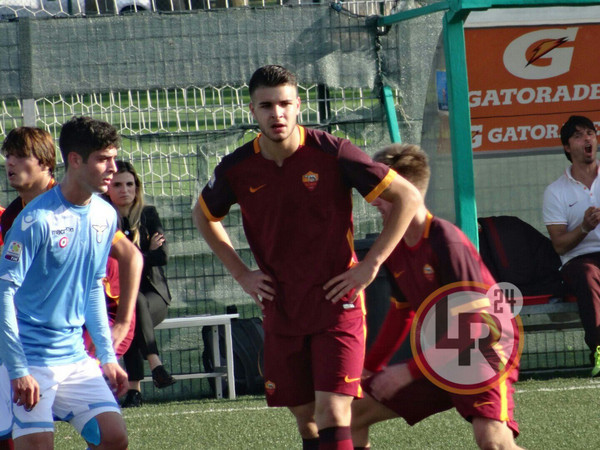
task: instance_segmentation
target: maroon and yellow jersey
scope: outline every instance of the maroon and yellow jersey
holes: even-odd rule
[[[215,170],[213,177],[200,195],[199,202],[208,220],[220,221],[237,202],[240,206],[245,234],[259,268],[275,280],[276,297],[273,302],[265,301],[264,321],[265,329],[281,334],[296,335],[311,333],[363,313],[363,306],[359,300],[354,309],[343,309],[343,300],[334,305],[325,299],[324,284],[350,267],[354,262],[351,188],[355,188],[369,202],[378,197],[389,185],[396,174],[385,165],[373,162],[370,157],[347,140],[340,139],[322,131],[299,127],[301,139],[298,149],[279,166],[261,155],[258,137],[225,157]]]
[[[428,213],[424,233],[418,243],[411,247],[402,240],[386,260],[385,265],[393,279],[392,288],[393,301],[382,327],[366,358],[365,367],[373,371],[379,370],[390,359],[410,330],[413,314],[427,297],[441,287],[460,281],[480,282],[492,287],[496,282],[473,245],[463,232],[454,225],[443,219],[435,217]]]
[[[120,297],[119,268],[118,260],[109,255],[107,262],[106,275],[103,280],[109,324],[112,328],[116,318]],[[130,346],[134,336],[136,319],[135,308],[127,335],[122,341],[118,348],[115,349],[115,353],[118,359],[127,352]],[[88,332],[84,328],[84,342],[86,350],[90,356],[95,357],[95,348]],[[116,244],[120,239],[127,238],[121,230],[117,230],[112,241],[112,245]]]

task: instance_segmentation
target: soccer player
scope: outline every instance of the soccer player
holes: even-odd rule
[[[115,128],[105,122],[79,116],[62,125],[60,145],[67,172],[60,184],[31,201],[17,217],[7,236],[0,264],[0,319],[5,326],[0,330],[0,349],[12,388],[14,421],[13,434],[16,449],[53,448],[53,416],[70,421],[92,448],[127,448],[127,432],[113,393],[122,393],[126,388],[127,374],[117,365],[109,330],[103,293],[102,281],[117,220],[114,208],[94,194],[106,192],[115,169],[115,159],[120,140]],[[83,323],[91,334],[102,369],[85,352],[82,336]],[[102,371],[108,380],[113,391],[105,383]]]
[[[56,164],[55,146],[51,134],[42,129],[31,127],[19,127],[10,131],[3,142],[0,152],[6,157],[6,172],[9,183],[19,194],[8,206],[0,218],[0,228],[2,239],[6,236],[16,217],[31,200],[55,186],[54,172]],[[135,303],[143,265],[143,259],[136,247],[127,240],[122,232],[117,231],[112,241],[107,278],[105,282],[109,312],[112,339],[117,355],[122,355],[128,348],[135,326]],[[110,283],[114,287],[110,293]],[[120,293],[116,299],[114,292]]]
[[[296,418],[304,449],[352,449],[350,430],[351,399],[360,395],[360,378],[364,353],[365,324],[362,291],[374,278],[379,268],[404,233],[421,199],[415,188],[384,165],[375,163],[363,152],[347,140],[337,138],[324,132],[297,125],[300,103],[295,76],[282,66],[271,65],[258,69],[249,81],[250,109],[261,131],[259,136],[223,159],[200,196],[193,212],[196,225],[211,248],[242,287],[263,311],[265,332],[264,359],[265,388],[268,406],[287,406]],[[351,190],[354,186],[370,202],[380,196],[391,203],[390,219],[364,260],[357,263],[353,250],[352,206]],[[246,236],[259,268],[255,271],[248,268],[235,251],[221,221],[234,203],[240,204]]]
[[[471,422],[477,444],[482,448],[517,449],[512,437],[518,433],[518,424],[513,420],[512,384],[517,378],[517,369],[512,370],[506,380],[495,387],[479,394],[467,395],[451,393],[435,385],[424,377],[414,359],[385,367],[410,331],[414,313],[428,296],[443,286],[458,282],[480,282],[490,287],[496,283],[476,250],[465,235],[454,225],[431,214],[423,203],[418,210],[403,238],[384,264],[393,276],[393,301],[382,327],[366,358],[362,385],[366,394],[364,398],[352,403],[352,433],[355,449],[369,448],[369,426],[378,422],[402,416],[411,426],[433,414],[455,407],[464,418]],[[416,145],[394,144],[373,155],[375,160],[388,165],[416,186],[424,197],[429,183],[430,170],[426,153]],[[377,199],[371,203],[378,208],[386,225],[392,205],[383,199]]]

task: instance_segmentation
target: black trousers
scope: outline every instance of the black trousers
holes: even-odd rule
[[[592,253],[575,257],[566,263],[561,269],[561,273],[567,288],[567,292],[576,296],[580,315],[585,334],[585,342],[593,353],[600,344],[600,253]]]
[[[149,291],[144,293],[140,292],[138,295],[136,305],[136,325],[133,339],[130,347],[123,357],[123,358],[129,381],[141,381],[144,377],[144,361],[149,354],[159,354],[154,331],[154,328],[166,318],[168,305],[155,291]]]

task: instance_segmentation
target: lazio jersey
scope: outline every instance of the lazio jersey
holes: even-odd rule
[[[98,330],[96,343],[98,354],[104,356],[103,363],[114,359],[106,315],[103,295],[98,296],[105,316],[98,313],[98,305],[90,304],[90,294],[99,287],[104,276],[112,239],[116,229],[116,213],[113,207],[96,195],[92,196],[90,203],[84,206],[73,205],[66,200],[58,186],[36,198],[18,215],[6,237],[5,245],[0,262],[0,280],[11,283],[17,289],[14,297],[19,337],[28,365],[37,366],[48,366],[71,363],[86,358],[82,336],[82,328],[87,316],[88,328]],[[14,367],[16,354],[1,355],[8,368]],[[4,317],[4,321],[11,322],[12,317]],[[25,362],[20,360],[17,365],[21,367]]]

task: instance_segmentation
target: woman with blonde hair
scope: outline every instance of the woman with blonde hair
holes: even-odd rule
[[[140,383],[144,376],[144,358],[148,361],[152,374],[154,385],[159,388],[164,388],[177,382],[167,371],[160,360],[154,332],[154,328],[165,319],[171,296],[163,268],[167,263],[167,247],[160,218],[154,206],[144,204],[142,183],[133,166],[126,161],[117,161],[117,172],[113,177],[108,192],[109,200],[117,210],[121,218],[122,231],[142,252],[144,259],[144,267],[136,307],[136,327],[133,342],[124,356],[124,361],[129,380],[129,389],[121,407],[134,407],[141,406],[142,402]]]

